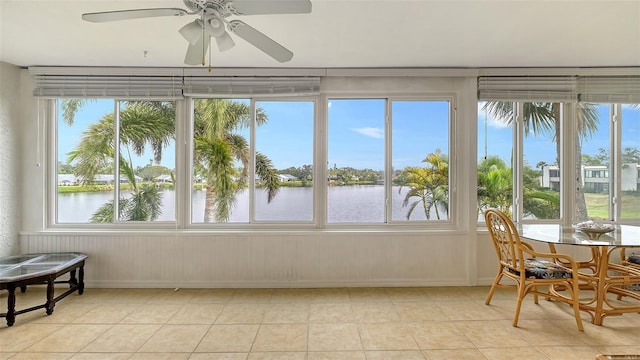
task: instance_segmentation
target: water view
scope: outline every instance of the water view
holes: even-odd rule
[[[373,185],[371,186],[337,186],[328,188],[328,223],[352,223],[357,222],[380,223],[384,221],[384,185]],[[285,187],[280,189],[279,193],[269,205],[266,200],[266,196],[261,192],[256,192],[256,221],[313,221],[313,187]],[[93,213],[104,204],[112,200],[113,192],[78,192],[74,193],[58,194],[58,223],[88,223]],[[230,216],[229,222],[249,222],[249,193],[245,190],[238,194],[236,204]],[[175,190],[163,190],[162,195],[162,213],[156,221],[175,221]],[[194,191],[192,198],[192,223],[204,223],[205,191]],[[393,187],[393,204],[392,213],[393,220],[405,220],[408,208],[402,206],[402,202],[406,188],[399,193],[399,187]],[[424,220],[425,216],[421,209],[417,209],[412,213],[411,220]],[[433,211],[430,218],[435,219],[436,215]]]

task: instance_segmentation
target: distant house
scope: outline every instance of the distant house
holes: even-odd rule
[[[279,174],[277,175],[280,182],[286,182],[298,180],[298,178],[292,175],[288,174]]]
[[[610,172],[608,166],[596,165],[582,165],[582,185],[586,192],[608,192],[610,184]],[[621,171],[621,187],[622,191],[640,191],[640,164],[624,164]],[[543,167],[542,171],[541,182],[541,186],[556,190],[560,190],[560,172],[559,167],[555,165]]]
[[[77,178],[72,174],[58,174],[58,185],[61,186],[68,186],[77,185]]]
[[[169,183],[173,182],[172,179],[171,175],[161,175],[154,178],[155,183],[156,182]]]

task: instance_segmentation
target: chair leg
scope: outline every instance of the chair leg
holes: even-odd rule
[[[520,310],[521,310],[521,305],[523,300],[526,295],[525,288],[524,284],[520,283],[518,283],[517,293],[517,300],[515,312],[513,322],[513,326],[516,327],[518,322]]]
[[[495,278],[485,301],[485,305],[489,305],[497,287],[502,277],[502,271],[500,271],[496,276],[496,278]]]
[[[574,311],[574,313],[579,331],[584,331],[583,323],[582,322],[580,313],[579,302],[579,285],[576,283],[574,283],[572,288],[572,294],[573,304],[572,304]]]

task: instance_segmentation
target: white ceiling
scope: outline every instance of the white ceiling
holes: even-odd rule
[[[233,34],[236,45],[234,49],[220,53],[214,45],[212,56],[213,67],[303,68],[387,67],[569,67],[640,66],[640,1],[599,0],[595,1],[561,0],[550,1],[540,0],[411,0],[312,0],[312,14],[242,16],[242,20],[279,42],[296,54],[290,62],[280,64]],[[151,18],[105,23],[89,23],[81,19],[81,13],[141,8],[171,7],[186,8],[181,0],[150,1],[94,0],[0,0],[0,61],[22,66],[101,66],[182,67],[187,44],[177,31],[185,24],[193,20],[194,16]]]

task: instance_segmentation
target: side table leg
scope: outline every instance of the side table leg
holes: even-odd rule
[[[8,299],[7,303],[8,307],[6,317],[7,326],[12,326],[15,322],[15,285],[11,284],[9,284],[8,289]]]
[[[54,299],[54,291],[55,293],[54,282],[55,278],[54,276],[50,276],[47,281],[47,296],[46,309],[46,313],[47,315],[51,315],[53,313],[55,304]]]
[[[84,290],[84,261],[79,268],[78,275],[78,294],[81,295],[83,294]]]
[[[70,271],[69,287],[71,288],[76,287],[77,289],[78,285],[78,282],[76,278],[76,269],[74,269]]]

